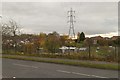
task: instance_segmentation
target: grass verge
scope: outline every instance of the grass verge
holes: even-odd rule
[[[18,56],[10,55],[12,56],[7,55],[3,55],[2,58],[16,59],[21,60],[35,61],[40,62],[52,63],[59,64],[70,65],[75,66],[88,67],[93,68],[106,69],[114,70],[118,70],[120,66],[111,64],[101,64],[86,62],[76,62],[61,60],[54,60],[50,59],[52,60],[49,60],[45,59],[47,60],[39,58],[34,58],[22,56]]]

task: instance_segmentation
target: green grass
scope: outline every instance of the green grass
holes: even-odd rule
[[[15,55],[30,56],[44,57],[47,58],[60,58],[67,59],[82,60],[88,60],[99,61],[114,62],[120,62],[117,56],[115,58],[114,54],[114,51],[110,53],[108,51],[108,47],[100,47],[100,51],[99,49],[97,53],[96,51],[96,47],[91,47],[91,56],[89,59],[89,55],[88,51],[82,52],[82,51],[78,53],[72,53],[60,54],[56,54],[52,53],[54,54],[50,53],[52,54],[48,53],[42,53],[44,54],[40,53],[42,54],[35,53],[29,54],[31,53],[26,53],[22,54],[22,53],[17,51],[16,53],[14,50],[4,50],[3,49],[2,54]]]
[[[18,56],[10,55],[12,56],[6,55],[1,56],[4,58],[14,59],[23,60],[34,61],[41,62],[52,63],[59,64],[70,65],[75,66],[88,67],[93,68],[106,69],[114,70],[118,70],[118,65],[108,64],[98,64],[87,62],[76,62],[61,60],[47,60],[39,58],[34,58],[22,56]],[[120,67],[120,66],[119,65],[119,67]]]

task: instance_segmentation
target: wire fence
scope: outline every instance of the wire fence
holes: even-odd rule
[[[27,48],[23,47],[25,46],[17,47],[3,46],[3,52],[1,53],[8,54],[12,54],[27,55],[25,54],[29,55],[47,57],[62,58],[77,59],[87,60],[91,60],[106,61],[119,61],[118,55],[119,51],[120,50],[118,46],[92,46],[88,45],[90,46],[79,47],[81,48],[73,47],[67,47],[51,50],[54,52],[51,52],[43,48],[36,49],[32,46],[30,46]]]

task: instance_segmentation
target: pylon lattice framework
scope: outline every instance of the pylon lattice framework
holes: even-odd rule
[[[77,22],[73,19],[75,19],[74,13],[76,12],[72,10],[72,7],[69,12],[68,10],[69,17],[68,15],[69,19],[68,23],[69,21],[69,27],[70,25],[69,30],[69,38],[75,38],[75,36],[74,23]]]

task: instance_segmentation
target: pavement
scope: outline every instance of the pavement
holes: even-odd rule
[[[5,78],[118,78],[118,71],[114,70],[109,70],[99,69],[93,68],[79,67],[75,66],[63,65],[59,64],[47,63],[39,62],[29,61],[19,60],[11,59],[7,59],[3,58],[2,61],[2,77]]]

